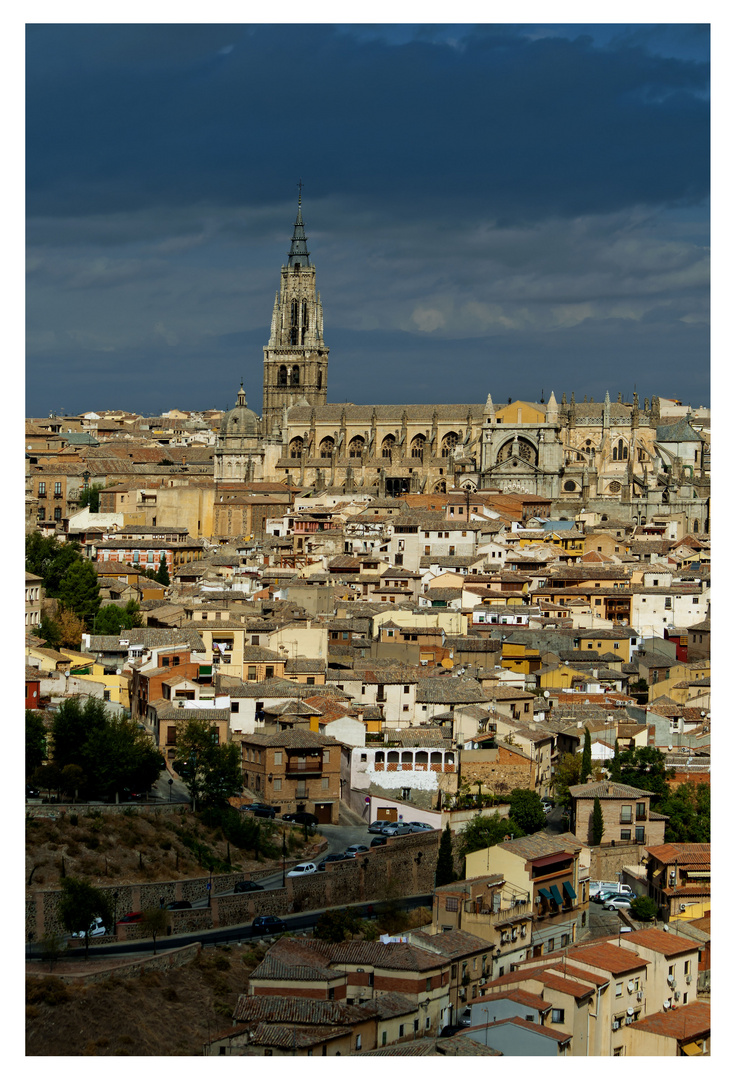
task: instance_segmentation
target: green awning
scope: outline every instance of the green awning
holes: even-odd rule
[[[563,890],[566,896],[571,900],[576,900],[576,893],[570,882],[563,882]]]
[[[552,894],[548,889],[544,888],[539,888],[539,894],[543,896],[546,900],[550,901],[554,900]]]
[[[562,897],[556,884],[552,884],[550,888],[553,898],[556,903],[561,906],[562,904]]]

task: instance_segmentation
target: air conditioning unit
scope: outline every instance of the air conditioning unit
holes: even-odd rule
[[[612,1028],[613,1030],[617,1030],[621,1027],[621,1022],[619,1018],[614,1018],[612,1022]]]
[[[643,991],[639,991],[637,994],[637,1001],[643,1001],[644,996]]]
[[[675,991],[674,996],[675,1001],[679,1001],[680,997],[680,993],[679,991]]]
[[[633,1022],[633,1017],[631,1017],[627,1016],[625,1022],[627,1026]]]
[[[687,985],[690,985],[692,981],[692,975],[688,974],[687,976],[686,974],[685,980]]]
[[[525,925],[521,927],[521,938],[526,937],[527,929]]]

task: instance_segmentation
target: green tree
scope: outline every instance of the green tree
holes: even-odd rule
[[[582,759],[581,755],[567,754],[562,755],[557,764],[554,777],[555,800],[565,808],[569,807],[571,799],[569,788],[581,782],[581,769]]]
[[[594,804],[591,822],[591,841],[593,845],[597,845],[601,843],[604,831],[604,824],[602,808],[599,797],[597,795],[594,800]]]
[[[194,718],[187,721],[181,733],[177,733],[177,745],[179,760],[175,765],[188,789],[194,808],[200,799],[207,805],[216,805],[225,803],[229,797],[239,794],[242,790],[242,769],[237,745],[233,743],[219,745],[217,741],[217,729],[207,721]]]
[[[586,727],[584,735],[584,745],[582,753],[580,776],[580,782],[584,784],[588,782],[590,776],[592,771],[592,752],[590,731]]]
[[[332,943],[337,943],[347,940],[360,931],[360,920],[349,910],[343,909],[326,910],[317,921],[314,931],[314,937]]]
[[[448,823],[443,831],[440,841],[435,877],[435,886],[441,886],[450,883],[455,880],[452,834]]]
[[[62,630],[58,622],[47,615],[42,615],[37,636],[44,640],[48,648],[53,649],[58,649],[61,644]]]
[[[629,692],[635,699],[638,704],[646,704],[648,700],[649,685],[646,679],[640,678],[629,683]]]
[[[72,801],[75,802],[78,797],[79,791],[85,782],[85,776],[83,771],[78,765],[70,764],[64,767],[61,771],[61,790],[68,795],[72,795]]]
[[[62,781],[61,771],[54,763],[50,762],[42,765],[37,768],[32,775],[32,783],[41,790],[46,790],[48,797],[51,797],[52,792],[59,793]]]
[[[612,781],[619,783],[621,782],[621,771],[620,750],[618,740],[616,737],[614,745],[614,754],[609,766],[609,774]]]
[[[91,513],[99,513],[100,492],[104,489],[105,485],[101,483],[90,485],[83,489],[79,497],[78,504],[79,510],[88,506]]]
[[[86,560],[81,560],[72,564],[67,571],[59,587],[59,599],[65,608],[71,610],[79,617],[87,620],[91,626],[100,606],[98,577],[91,563]]]
[[[130,600],[124,607],[113,604],[102,605],[95,620],[95,630],[98,635],[110,635],[115,636],[119,634],[121,630],[141,626],[140,607],[134,600]]]
[[[621,776],[621,783],[654,793],[656,798],[652,800],[652,807],[658,807],[658,801],[668,793],[668,776],[674,775],[665,768],[665,756],[655,747],[646,746],[624,751],[620,754]]]
[[[94,731],[104,727],[107,717],[107,711],[103,702],[98,699],[74,697],[63,701],[54,716],[52,724],[53,746],[53,760],[55,765],[61,769],[68,764],[82,765],[83,749],[88,738]]]
[[[52,727],[54,748],[53,763],[62,770],[71,765],[78,766],[86,779],[78,783],[84,793],[103,798],[122,793],[125,788],[135,791],[147,791],[159,774],[161,766],[160,755],[149,736],[134,722],[122,716],[111,715],[105,703],[95,698],[82,699],[78,697],[64,701],[55,715]]]
[[[46,729],[41,714],[34,710],[27,709],[25,713],[25,761],[26,777],[28,777],[43,764],[46,756]]]
[[[145,935],[149,936],[153,939],[154,955],[156,955],[156,942],[159,935],[165,933],[169,924],[169,913],[165,908],[159,907],[153,907],[145,910],[140,925]]]
[[[647,896],[638,896],[631,900],[630,910],[633,917],[640,921],[650,921],[656,916],[658,909],[656,902],[651,898]]]
[[[526,834],[511,820],[507,818],[501,818],[497,810],[492,816],[477,815],[469,821],[457,838],[457,848],[460,855],[465,856],[477,850],[481,850],[503,841],[505,837],[517,838]]]
[[[540,796],[534,791],[530,789],[514,789],[509,798],[509,818],[527,835],[545,828],[546,818]]]
[[[82,878],[66,877],[61,881],[61,895],[58,908],[61,921],[67,932],[84,934],[85,957],[88,953],[89,936],[88,932],[94,918],[100,917],[108,930],[112,929],[112,912],[106,893],[96,888]]]
[[[166,555],[164,553],[161,558],[160,565],[154,579],[164,586],[170,585],[170,578],[167,567]]]
[[[710,843],[710,786],[706,783],[696,784],[688,782],[668,791],[658,802],[657,811],[669,817],[665,827],[665,841],[669,843]]]
[[[25,542],[26,570],[42,577],[45,591],[47,596],[59,598],[61,585],[71,567],[82,561],[81,546],[75,542],[60,543],[56,537],[44,537],[39,531],[28,534]]]

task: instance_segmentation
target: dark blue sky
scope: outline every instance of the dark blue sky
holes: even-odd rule
[[[27,415],[118,407],[151,414],[170,409],[231,406],[242,375],[250,405],[261,408],[262,351],[294,221],[298,178],[304,178],[304,217],[324,307],[326,343],[331,347],[328,399],[360,403],[506,400],[575,391],[577,399],[605,394],[677,397],[696,406],[709,402],[709,32],[707,26],[499,25],[466,26],[196,25],[36,25],[27,30]]]

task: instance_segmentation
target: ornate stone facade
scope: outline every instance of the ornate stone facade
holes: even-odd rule
[[[654,512],[683,513],[706,532],[709,524],[709,486],[704,439],[684,420],[668,426],[662,422],[658,397],[640,407],[636,393],[631,402],[611,402],[608,392],[603,402],[557,401],[553,392],[546,403],[520,402],[497,407],[489,392],[485,404],[387,405],[327,404],[328,349],[324,343],[322,306],[306,244],[300,198],[287,265],[281,268],[281,288],[274,305],[269,341],[264,349],[263,420],[247,409],[242,386],[237,406],[223,419],[216,457],[217,480],[277,480],[298,485],[374,491],[381,496],[410,492],[430,494],[455,488],[536,494],[554,500],[553,512],[572,516],[583,508],[600,511],[620,503],[628,506],[625,516],[646,522]]]

